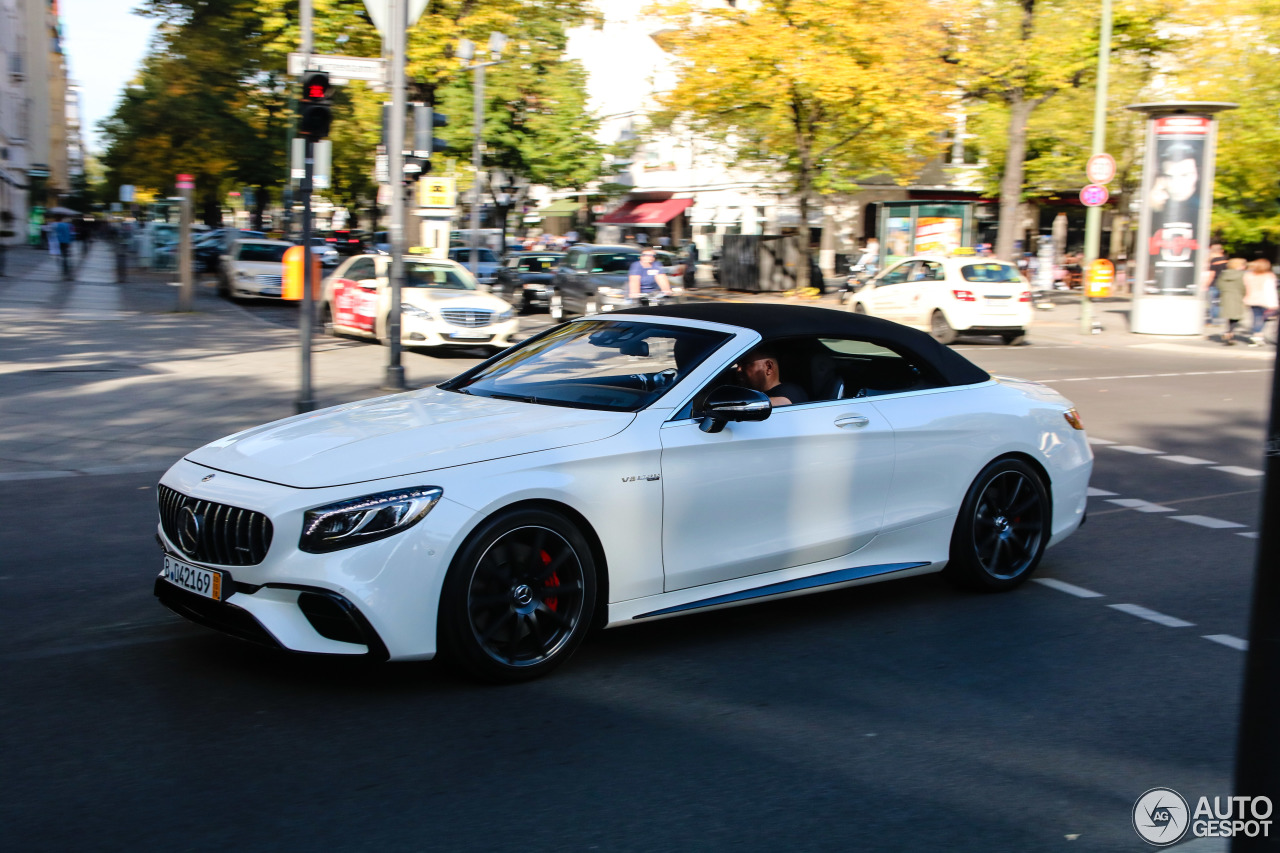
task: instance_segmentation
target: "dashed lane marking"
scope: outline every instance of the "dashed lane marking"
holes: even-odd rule
[[[1242,651],[1247,651],[1249,645],[1247,640],[1242,639],[1226,634],[1215,634],[1211,635],[1203,635],[1203,638],[1230,648]]]
[[[1265,472],[1256,469],[1233,466],[1218,466],[1211,469],[1222,472],[1251,477],[1258,477],[1263,476]]]
[[[1088,436],[1087,439],[1088,443],[1092,445],[1115,445],[1117,442],[1092,436]]]
[[[1079,598],[1097,598],[1104,597],[1103,594],[1052,578],[1033,578],[1034,582]]]
[[[1112,375],[1087,377],[1063,377],[1045,378],[1034,380],[1042,384],[1065,382],[1109,381],[1148,378],[1163,378],[1193,376],[1226,375],[1265,373],[1271,372],[1270,368],[1263,369],[1248,369],[1151,374]]]
[[[1242,528],[1247,526],[1247,525],[1200,515],[1186,515],[1182,516],[1170,516],[1170,520],[1176,520],[1203,527],[1214,529]]]
[[[1164,506],[1140,499],[1120,498],[1108,499],[1108,503],[1146,513],[1153,513],[1176,512],[1173,508]]]
[[[1190,622],[1149,609],[1140,605],[1127,603],[1106,605],[1109,607],[1149,621],[1169,627],[1192,627],[1195,623]]]
[[[1161,455],[1162,451],[1152,449],[1139,446],[1127,445],[1116,445],[1111,448],[1112,449],[1137,455]]]
[[[1087,492],[1087,497],[1109,497],[1116,496],[1117,493],[1094,487],[1088,487]]]
[[[1253,539],[1259,539],[1260,533],[1256,531],[1249,532],[1242,532],[1235,534],[1244,538]]]
[[[1194,457],[1174,455],[1156,457],[1162,460],[1185,465],[1213,465],[1213,461]]]

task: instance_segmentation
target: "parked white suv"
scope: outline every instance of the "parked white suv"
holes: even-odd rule
[[[1033,305],[1030,287],[1014,265],[997,259],[974,256],[943,257],[919,256],[903,260],[887,268],[856,292],[850,300],[852,311],[880,317],[928,331],[941,343],[950,344],[959,335],[999,335],[1006,344],[1021,342],[1033,318]]]

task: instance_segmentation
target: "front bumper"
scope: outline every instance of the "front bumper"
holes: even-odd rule
[[[456,347],[477,346],[491,346],[505,348],[514,344],[519,325],[518,321],[514,319],[484,326],[470,327],[456,326],[436,320],[413,317],[405,315],[402,319],[402,344],[409,346],[431,347],[448,346]]]

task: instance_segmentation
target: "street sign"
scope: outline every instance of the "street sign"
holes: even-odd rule
[[[1106,203],[1109,198],[1109,193],[1105,186],[1098,184],[1088,184],[1080,192],[1080,200],[1085,206],[1092,207],[1100,206]]]
[[[364,4],[375,27],[385,37],[387,36],[390,13],[388,0],[364,0]],[[407,2],[407,21],[409,26],[414,25],[423,12],[427,4],[427,0],[400,0],[401,4]]]
[[[1090,183],[1104,185],[1114,178],[1116,171],[1116,164],[1114,159],[1111,155],[1104,153],[1092,155],[1086,165],[1086,175]]]
[[[1090,298],[1103,298],[1109,296],[1115,275],[1115,268],[1111,261],[1106,259],[1097,259],[1089,265],[1086,276],[1086,288]]]
[[[386,79],[386,64],[384,59],[333,55],[311,54],[309,66],[306,54],[291,52],[288,56],[288,71],[290,75],[297,76],[308,70],[322,71],[330,75],[330,83],[336,83],[357,80],[380,82]]]
[[[456,183],[453,177],[443,177],[427,176],[419,184],[419,206],[429,208],[452,208],[456,206]]]
[[[189,174],[178,174],[176,177],[176,189],[195,189],[194,176]]]

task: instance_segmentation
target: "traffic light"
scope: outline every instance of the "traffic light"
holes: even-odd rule
[[[448,145],[443,141],[434,137],[433,128],[448,126],[448,116],[433,111],[428,105],[416,102],[413,106],[414,128],[414,137],[413,156],[425,161],[424,171],[430,171],[429,163],[433,154],[447,151]]]
[[[319,71],[305,71],[302,76],[302,90],[299,108],[298,135],[316,141],[328,137],[331,121],[331,102],[332,90],[328,73]]]

